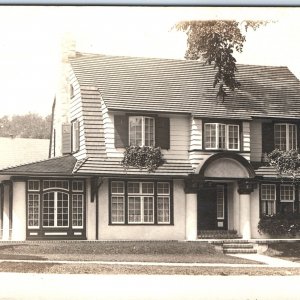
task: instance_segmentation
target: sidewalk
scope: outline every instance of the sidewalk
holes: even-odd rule
[[[60,264],[70,264],[109,265],[139,266],[150,266],[183,267],[224,267],[237,268],[270,267],[272,268],[277,267],[296,268],[300,268],[300,263],[293,262],[281,259],[258,254],[229,254],[232,256],[259,262],[258,264],[241,264],[219,263],[175,263],[153,262],[131,262],[109,261],[82,261],[60,260],[22,260],[4,259],[0,260],[0,263],[4,262],[23,263],[30,263],[47,264],[51,263]]]

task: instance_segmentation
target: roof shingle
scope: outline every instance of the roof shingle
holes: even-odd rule
[[[242,83],[241,88],[235,92],[230,92],[224,103],[216,98],[216,90],[213,86],[215,71],[212,66],[205,66],[197,61],[176,60],[172,59],[144,58],[98,55],[100,54],[81,54],[71,60],[72,67],[81,86],[90,86],[97,87],[108,109],[116,110],[147,111],[186,113],[201,117],[205,116],[223,118],[247,119],[256,117],[300,118],[300,87],[299,80],[291,73],[287,67],[257,66],[249,65],[238,65],[237,79]]]

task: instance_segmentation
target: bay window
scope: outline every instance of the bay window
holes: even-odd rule
[[[157,182],[151,181],[147,182],[133,181],[110,181],[110,224],[171,224],[171,212],[171,187],[170,182]]]
[[[205,145],[205,149],[212,150],[220,149],[227,150],[239,150],[240,146],[239,125],[233,124],[210,123],[205,123],[204,127]]]
[[[276,123],[278,124],[274,124],[274,138],[275,148],[285,151],[291,150],[297,148],[297,127],[295,124],[281,123]]]

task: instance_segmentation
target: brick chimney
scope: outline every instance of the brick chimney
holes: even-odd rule
[[[50,152],[50,157],[62,156],[62,124],[66,124],[70,123],[70,106],[71,92],[69,79],[71,67],[69,61],[69,59],[76,56],[76,44],[71,34],[67,33],[69,34],[64,34],[61,40],[59,62],[56,91],[55,102],[53,112],[54,113],[53,120],[52,140]]]

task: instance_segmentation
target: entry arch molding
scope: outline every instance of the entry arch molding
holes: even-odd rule
[[[229,152],[221,152],[212,155],[207,158],[203,163],[199,164],[195,171],[195,176],[201,179],[210,178],[212,177],[221,178],[244,179],[242,178],[254,179],[256,175],[254,169],[247,159],[241,155],[237,153]]]

